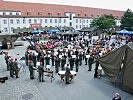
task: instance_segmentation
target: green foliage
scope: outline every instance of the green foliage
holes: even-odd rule
[[[133,13],[129,8],[124,14],[121,19],[121,26],[119,26],[123,29],[127,29],[125,30],[132,31],[133,29]]]
[[[112,15],[104,15],[98,18],[93,20],[90,25],[92,27],[96,27],[101,30],[108,30],[109,32],[110,29],[115,27],[116,25],[115,21],[115,17]]]

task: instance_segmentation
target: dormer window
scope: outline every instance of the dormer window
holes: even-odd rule
[[[87,14],[84,15],[87,16]]]
[[[94,15],[91,15],[92,18]]]
[[[58,12],[58,14],[57,12],[58,16],[62,13]]]
[[[99,15],[96,16],[99,17]]]
[[[38,12],[38,15],[42,15],[42,12]]]
[[[31,12],[29,11],[28,10],[27,15],[31,15]]]
[[[78,13],[78,17],[79,16],[82,14]]]
[[[48,15],[49,15],[53,14],[49,12]]]

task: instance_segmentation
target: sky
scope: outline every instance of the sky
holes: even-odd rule
[[[97,8],[110,9],[117,10],[126,11],[128,8],[132,10],[133,12],[133,0],[3,0],[6,1],[12,1],[23,2],[27,2],[42,3],[55,4],[70,5],[76,6],[91,7]]]

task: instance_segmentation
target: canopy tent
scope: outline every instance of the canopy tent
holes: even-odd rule
[[[45,33],[44,32],[44,31],[39,29],[38,30],[34,30],[30,32],[33,34]]]
[[[129,34],[130,32],[124,29],[120,31],[117,31],[118,34]]]
[[[53,30],[49,30],[48,33],[59,33],[61,31],[57,29],[51,29]]]
[[[112,82],[114,83],[115,82],[118,80],[120,80],[120,84],[122,87],[122,89],[133,94],[133,77],[132,79],[133,73],[133,59],[132,61],[133,54],[133,50],[127,45],[125,45],[109,53],[108,54],[103,56],[98,59],[100,64],[103,69],[105,73],[111,81]]]

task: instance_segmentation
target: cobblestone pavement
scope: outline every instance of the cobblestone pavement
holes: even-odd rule
[[[111,100],[112,96],[113,98],[114,93],[118,92],[122,96],[122,100],[133,100],[133,96],[123,91],[116,86],[115,86],[112,84],[110,82],[106,77],[102,77],[101,79],[95,79],[93,78],[94,70],[92,70],[91,72],[86,71],[88,70],[88,66],[84,64],[84,60],[82,66],[80,66],[79,73],[78,71],[77,75],[71,84],[67,85],[62,81],[58,75],[59,74],[54,73],[55,80],[51,83],[49,77],[45,77],[45,82],[42,83],[38,82],[37,77],[37,72],[35,72],[36,77],[34,80],[30,80],[29,75],[28,69],[29,68],[25,67],[25,70],[20,73],[19,76],[21,78],[15,79],[17,78],[11,78],[9,77],[9,73],[10,72],[6,71],[6,67],[4,59],[4,55],[0,55],[0,76],[8,76],[9,78],[4,84],[0,83],[0,100]],[[8,50],[4,50],[4,51],[8,51],[11,56],[16,58],[20,58],[24,56],[24,52],[28,44],[26,41],[24,46],[15,47],[15,49]],[[93,69],[94,69],[94,65],[93,64]]]

